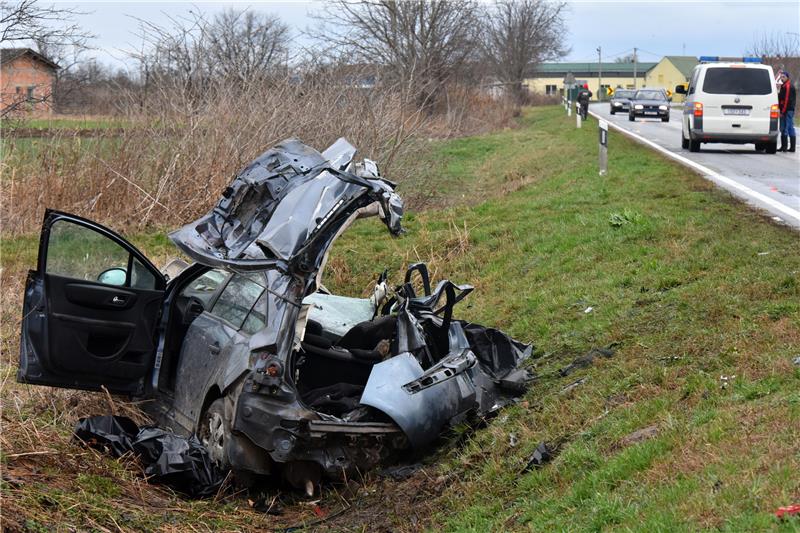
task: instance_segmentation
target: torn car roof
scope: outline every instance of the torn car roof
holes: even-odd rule
[[[242,270],[254,270],[277,267],[289,270],[294,266],[306,272],[313,272],[318,268],[325,252],[341,227],[358,210],[376,203],[378,208],[373,213],[381,216],[392,235],[400,234],[403,209],[402,200],[394,192],[395,184],[381,177],[376,164],[367,159],[357,164],[353,159],[357,150],[343,138],[321,153],[295,139],[288,139],[268,150],[242,170],[224,191],[219,202],[208,214],[170,234],[170,239],[184,252],[198,262],[211,266]]]

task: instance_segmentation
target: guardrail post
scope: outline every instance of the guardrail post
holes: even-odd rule
[[[598,120],[599,128],[599,173],[601,177],[607,174],[608,155],[608,123],[603,120]]]
[[[582,119],[581,112],[577,110],[576,111],[576,127],[580,129],[582,126]]]
[[[572,104],[571,100],[568,100],[567,112],[567,116],[571,116],[572,108]]]

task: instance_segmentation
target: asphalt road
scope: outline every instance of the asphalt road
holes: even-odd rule
[[[754,145],[702,144],[700,153],[692,153],[681,148],[681,109],[672,109],[669,123],[663,123],[658,119],[638,119],[634,122],[629,122],[627,113],[611,115],[608,103],[590,104],[590,112],[618,127],[641,137],[674,155],[679,162],[697,171],[705,177],[756,207],[764,210],[784,223],[800,229],[800,152],[769,154],[755,152]],[[609,157],[613,162],[613,142],[614,130],[612,126],[609,137]]]

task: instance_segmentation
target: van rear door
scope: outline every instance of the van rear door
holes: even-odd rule
[[[703,108],[703,131],[710,134],[755,135],[768,135],[770,131],[770,107],[778,101],[770,67],[762,65],[735,64],[723,66],[712,66],[707,69],[701,86]]]

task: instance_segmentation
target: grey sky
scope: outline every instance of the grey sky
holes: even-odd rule
[[[700,2],[696,1],[618,1],[587,0],[569,2],[568,20],[569,36],[568,41],[572,50],[565,60],[582,61],[597,61],[596,47],[601,46],[604,61],[632,52],[633,46],[640,49],[640,61],[656,61],[663,55],[742,55],[757,35],[765,32],[800,33],[800,0],[789,0],[776,2],[758,1]],[[81,16],[79,21],[89,31],[97,35],[94,45],[99,49],[94,55],[101,61],[119,66],[125,57],[124,51],[136,46],[137,17],[154,21],[163,20],[165,15],[177,16],[198,9],[211,14],[231,6],[275,13],[291,26],[295,32],[317,24],[308,14],[320,9],[322,3],[311,1],[192,2],[148,2],[59,2],[91,13]],[[305,38],[301,36],[297,39],[303,44]]]

